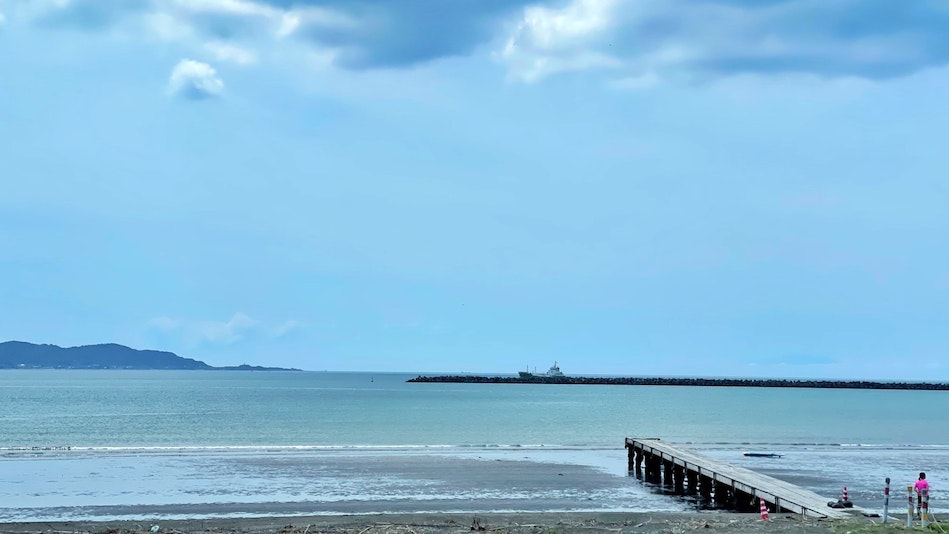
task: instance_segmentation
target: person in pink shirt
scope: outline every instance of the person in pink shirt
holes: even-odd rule
[[[928,492],[929,488],[929,484],[926,478],[925,472],[919,472],[919,479],[915,483],[915,489],[917,496],[917,513],[918,517],[921,513],[922,503],[922,497],[924,492]]]

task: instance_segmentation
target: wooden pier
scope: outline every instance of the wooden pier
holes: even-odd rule
[[[645,439],[626,438],[629,471],[646,482],[664,485],[676,494],[700,496],[719,507],[748,512],[759,511],[759,499],[764,499],[770,512],[789,512],[812,516],[839,519],[852,517],[842,510],[829,508],[827,499],[815,493],[786,482],[740,467],[735,466],[662,442],[656,438]]]

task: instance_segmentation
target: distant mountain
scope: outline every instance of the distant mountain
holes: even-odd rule
[[[138,350],[116,344],[103,344],[64,348],[55,345],[45,344],[41,345],[18,341],[0,342],[0,369],[98,369],[183,370],[297,370],[246,365],[223,367],[213,367],[201,361],[182,357],[170,352],[149,350]]]

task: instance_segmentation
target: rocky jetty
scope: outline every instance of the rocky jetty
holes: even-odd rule
[[[577,377],[561,376],[557,377],[541,376],[498,376],[492,377],[468,375],[445,375],[443,376],[419,376],[407,381],[423,383],[481,383],[504,384],[557,384],[580,385],[622,385],[645,386],[695,386],[817,388],[861,389],[916,390],[949,390],[949,383],[900,382],[876,381],[803,380],[785,379],[739,379],[717,378],[672,378],[650,377]]]

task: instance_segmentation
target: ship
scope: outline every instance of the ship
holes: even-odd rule
[[[561,371],[556,361],[555,361],[553,365],[550,367],[545,376],[550,377],[563,377],[565,376]]]
[[[553,365],[550,367],[546,373],[531,372],[528,370],[523,371],[519,371],[519,378],[526,379],[537,377],[563,377],[565,376],[559,367],[557,362],[555,361]]]

